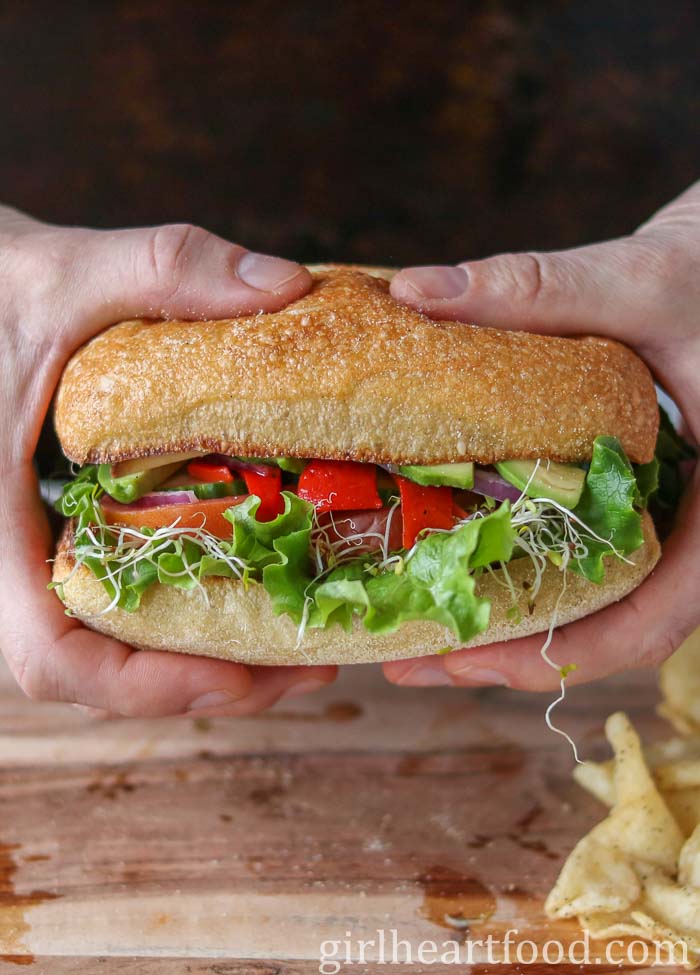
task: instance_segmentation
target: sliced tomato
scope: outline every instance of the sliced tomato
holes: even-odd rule
[[[387,552],[398,551],[402,546],[402,522],[400,506],[395,508],[385,507],[379,510],[362,510],[337,513],[327,512],[319,515],[318,522],[330,544],[335,547],[342,541],[347,540],[347,551],[360,555],[382,549],[384,540],[388,541]],[[387,522],[392,511],[391,520],[387,537]]]
[[[394,477],[400,489],[403,526],[403,547],[411,548],[420,532],[426,529],[451,529],[455,523],[452,492],[450,487],[421,486],[399,475]]]
[[[225,510],[242,502],[248,495],[243,495],[205,500],[182,504],[167,504],[150,507],[121,504],[105,494],[100,499],[100,504],[106,523],[114,525],[122,525],[139,529],[146,527],[156,529],[173,524],[177,520],[177,528],[203,528],[220,538],[232,539],[233,525],[222,516]]]
[[[197,480],[208,482],[229,482],[234,480],[233,475],[228,466],[209,461],[205,459],[198,459],[190,462],[187,466],[187,473]]]
[[[311,460],[299,477],[297,493],[302,498],[313,503],[318,512],[338,510],[380,509],[383,503],[377,489],[377,468],[374,464],[345,461]]]
[[[284,511],[284,499],[281,494],[281,471],[278,467],[270,474],[262,475],[252,470],[244,469],[241,472],[250,494],[258,496],[261,502],[256,514],[256,520],[265,522],[272,520]]]

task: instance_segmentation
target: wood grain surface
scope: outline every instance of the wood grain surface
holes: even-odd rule
[[[317,973],[321,941],[376,937],[377,928],[394,929],[409,943],[497,937],[511,927],[538,944],[555,937],[567,943],[581,936],[575,923],[547,921],[542,902],[571,846],[604,812],[570,780],[572,758],[566,744],[543,726],[546,696],[501,690],[399,689],[386,684],[374,667],[348,668],[336,685],[309,699],[282,702],[266,715],[240,720],[93,721],[68,706],[26,702],[3,670],[0,685],[0,971],[14,972],[23,964],[36,973],[265,975]],[[606,755],[601,726],[607,713],[623,706],[646,737],[668,735],[668,728],[653,714],[657,693],[652,676],[632,673],[623,678],[572,690],[560,717],[586,757]],[[489,966],[476,950],[471,972],[514,974],[520,966]],[[388,967],[396,973],[451,970],[415,965]],[[342,968],[352,972],[380,970],[371,965]],[[591,971],[607,973],[606,964],[591,964]],[[585,969],[563,965],[561,975]]]

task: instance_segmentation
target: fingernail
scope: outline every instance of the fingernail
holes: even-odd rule
[[[302,695],[316,691],[326,686],[326,682],[314,678],[310,678],[301,681],[291,686],[282,694],[280,699],[284,699]]]
[[[112,717],[118,717],[118,715],[111,715],[109,711],[75,703],[71,703],[71,707],[75,709],[86,717],[95,720],[105,720]]]
[[[441,686],[452,685],[452,679],[445,669],[442,663],[435,661],[424,661],[413,664],[402,676],[397,682],[400,686]]]
[[[239,699],[229,692],[225,690],[218,690],[206,693],[195,699],[189,705],[187,710],[192,711],[235,703]]]
[[[487,668],[482,668],[477,666],[465,664],[451,671],[451,676],[455,682],[465,681],[474,684],[499,685],[508,686],[508,678],[500,672]]]
[[[462,267],[440,266],[424,266],[412,268],[401,273],[401,283],[422,299],[452,299],[462,294],[467,288],[469,281],[468,273]]]
[[[248,251],[239,261],[236,270],[237,275],[243,283],[260,291],[277,293],[291,280],[303,272],[303,268],[294,262],[279,258]]]

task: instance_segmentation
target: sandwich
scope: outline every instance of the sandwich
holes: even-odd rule
[[[660,422],[654,383],[646,365],[627,347],[601,337],[561,338],[434,321],[390,297],[390,270],[327,265],[313,267],[312,291],[280,312],[215,321],[126,321],[109,328],[80,348],[64,369],[55,403],[55,430],[74,471],[56,506],[67,519],[54,562],[52,585],[72,616],[135,647],[201,654],[259,665],[367,662],[426,655],[539,633],[585,616],[627,595],[653,570],[661,552],[647,506],[658,480],[655,447]]]

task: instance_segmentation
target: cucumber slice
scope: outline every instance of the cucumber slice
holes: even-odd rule
[[[275,459],[277,466],[284,471],[290,473],[298,475],[302,473],[306,465],[306,461],[296,458],[291,458],[281,457]]]
[[[237,479],[231,482],[205,482],[196,484],[191,487],[198,499],[203,500],[239,495],[248,493],[246,485],[243,480]]]
[[[400,498],[400,496],[397,488],[384,487],[378,486],[378,493],[382,501],[384,506],[388,506]]]
[[[400,474],[417,483],[424,486],[449,486],[464,489],[472,488],[474,481],[474,464],[464,463],[429,465],[406,465],[398,467]]]

